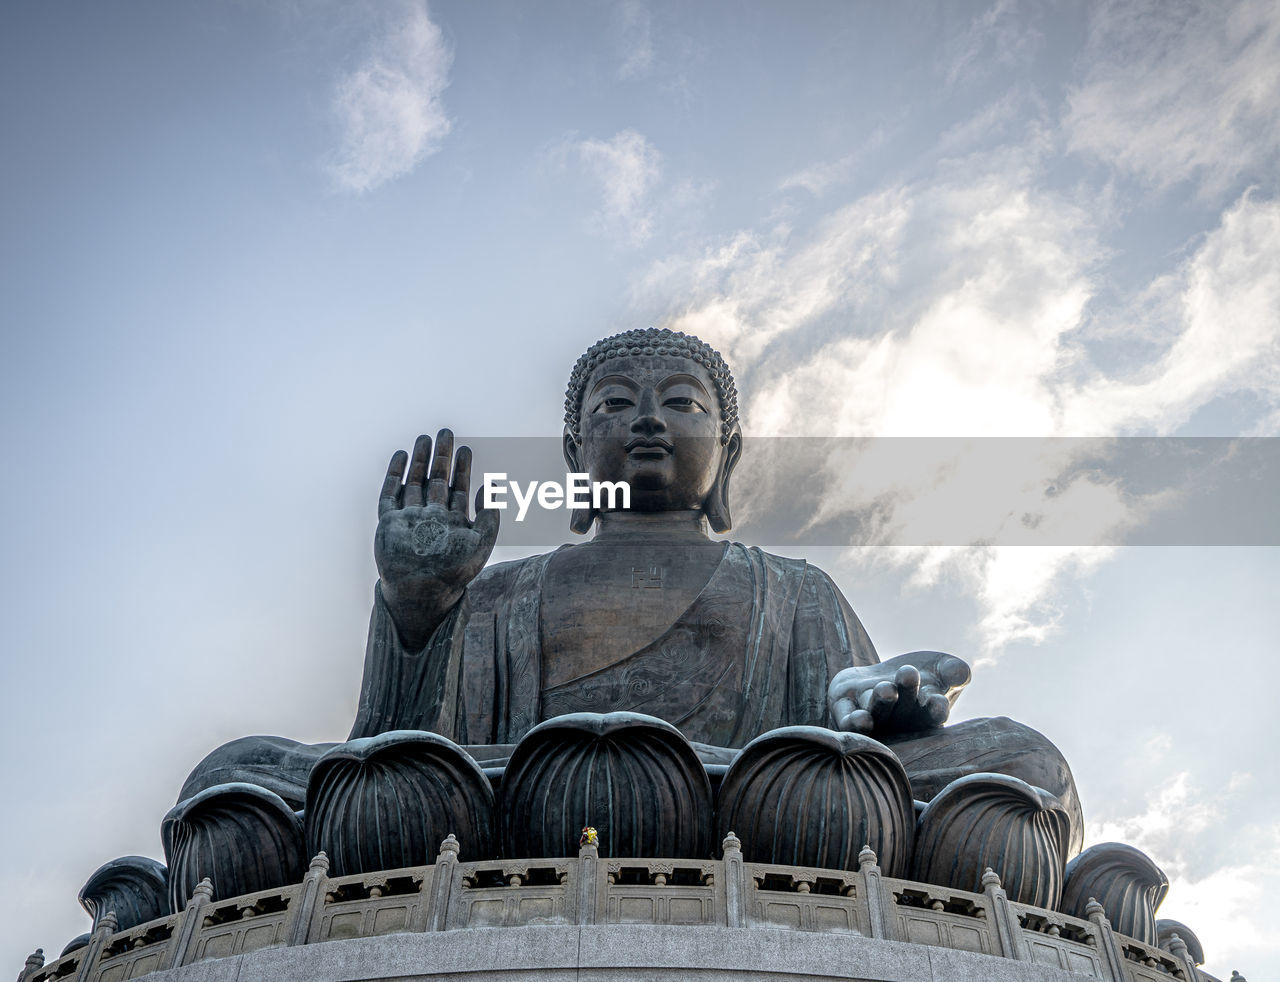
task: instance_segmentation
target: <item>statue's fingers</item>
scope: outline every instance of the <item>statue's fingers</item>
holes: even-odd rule
[[[426,502],[444,505],[448,504],[448,483],[450,466],[453,455],[453,434],[448,428],[440,430],[437,435],[435,453],[431,461],[430,472],[426,487]]]
[[[388,512],[399,507],[401,494],[403,487],[402,483],[408,456],[403,450],[398,450],[393,455],[390,461],[379,498],[378,509],[379,519]]]
[[[969,665],[963,660],[956,656],[948,654],[938,660],[936,668],[938,676],[943,686],[949,689],[963,687],[970,682],[972,675]]]
[[[833,704],[847,697],[849,693],[856,691],[856,681],[855,668],[846,668],[836,673],[831,680],[828,687],[828,701]]]
[[[904,704],[909,706],[917,700],[921,684],[921,675],[918,669],[912,665],[903,665],[895,672],[894,683]]]
[[[863,704],[862,708],[868,711],[876,718],[883,718],[890,714],[900,698],[899,688],[895,683],[887,680],[882,680],[869,690],[861,694],[860,700]]]
[[[469,447],[463,446],[457,450],[454,460],[453,479],[449,496],[449,506],[450,510],[460,514],[463,520],[467,519],[467,511],[470,494],[470,480],[472,460],[472,452]]]
[[[431,453],[431,438],[425,435],[420,435],[415,442],[403,494],[403,503],[405,507],[417,507],[423,504],[428,461]]]
[[[841,697],[833,701],[831,708],[833,717],[838,721],[842,720],[850,714],[854,712],[858,709],[853,700],[847,697]]]
[[[838,728],[844,731],[865,734],[870,734],[874,728],[874,719],[871,714],[865,710],[856,710],[838,718]]]
[[[496,541],[500,524],[500,510],[495,508],[486,508],[482,507],[483,497],[483,487],[476,491],[474,503],[476,517],[472,525],[473,530],[479,533],[486,550],[491,550]]]
[[[929,726],[940,726],[944,725],[949,715],[951,706],[949,700],[932,685],[921,686],[918,702],[922,716]]]

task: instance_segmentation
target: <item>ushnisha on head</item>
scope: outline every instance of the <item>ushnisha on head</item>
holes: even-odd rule
[[[588,472],[595,481],[627,481],[631,487],[631,510],[645,512],[700,512],[715,531],[724,532],[732,526],[728,506],[728,482],[741,450],[736,388],[731,372],[720,354],[698,338],[665,329],[650,328],[628,331],[596,342],[576,362],[566,391],[564,442],[565,460],[574,472]],[[594,510],[571,511],[571,529],[581,534],[589,530],[598,515]]]

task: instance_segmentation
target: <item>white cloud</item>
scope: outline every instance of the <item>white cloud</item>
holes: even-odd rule
[[[1182,842],[1196,839],[1224,817],[1215,802],[1192,784],[1190,773],[1183,771],[1176,774],[1147,801],[1144,811],[1138,814],[1115,818],[1089,825],[1085,844],[1108,841],[1123,841],[1152,855],[1166,857],[1166,861],[1179,862]]]
[[[815,196],[820,196],[833,186],[846,183],[853,177],[856,163],[862,155],[862,150],[844,156],[834,161],[824,162],[812,165],[786,177],[779,183],[779,190],[786,191],[795,189],[804,190]]]
[[[447,86],[452,53],[439,27],[429,18],[425,3],[417,0],[394,5],[395,16],[376,39],[362,65],[340,78],[334,91],[333,108],[342,129],[342,143],[328,167],[339,188],[363,193],[411,172],[426,157],[437,151],[452,125],[440,97]]]
[[[1205,947],[1207,970],[1225,979],[1233,967],[1245,967],[1252,960],[1280,949],[1280,929],[1273,920],[1256,916],[1259,908],[1280,886],[1280,824],[1262,825],[1240,822],[1235,813],[1240,795],[1248,792],[1249,775],[1231,774],[1222,789],[1200,788],[1186,771],[1177,773],[1147,801],[1142,812],[1087,824],[1085,845],[1120,840],[1144,851],[1167,874],[1170,884],[1168,895],[1156,916],[1180,920],[1193,930]],[[1230,860],[1216,855],[1208,860],[1197,852],[1204,843],[1222,843]]]
[[[1019,15],[1023,12],[1015,0],[997,0],[993,4],[972,20],[964,33],[953,38],[944,48],[942,63],[948,84],[982,78],[998,66],[1006,68],[1033,55],[1043,40],[1041,33],[1021,23]]]
[[[897,188],[860,199],[832,214],[810,237],[796,241],[784,229],[767,236],[741,234],[692,262],[675,259],[654,268],[642,290],[660,293],[675,286],[689,300],[669,316],[667,325],[706,337],[752,378],[743,417],[751,434],[922,436],[1052,435],[1058,430],[1055,394],[1043,381],[1057,370],[1061,339],[1079,326],[1092,290],[1088,272],[1100,251],[1083,211],[1064,199],[1033,193],[1016,158],[1009,174]],[[1043,541],[1097,542],[1104,529],[1128,520],[1116,489],[1084,479],[1046,503],[1044,475],[1059,472],[1069,459],[1038,460],[1033,471],[1000,477],[1023,485],[1025,499],[989,493],[995,477],[980,454],[961,444],[929,474],[906,473],[890,442],[860,445],[858,462],[829,457],[816,478],[826,485],[820,519],[870,501],[891,502],[880,541],[983,541],[1005,536],[1025,511],[1048,511]],[[917,564],[920,577],[936,576],[942,567],[968,581],[983,607],[982,638],[988,653],[1018,639],[1040,640],[1058,616],[1044,598],[1056,576],[1100,563],[1106,551],[1084,547],[999,548],[978,549],[895,550],[896,562]],[[959,499],[977,503],[979,522],[958,531],[951,505]],[[1071,531],[1073,520],[1089,527]]]
[[[624,0],[615,9],[615,29],[621,61],[617,73],[619,78],[625,80],[641,78],[649,74],[654,64],[654,49],[652,37],[651,15],[647,5],[639,0]]]
[[[1071,433],[1096,433],[1138,428],[1168,433],[1186,421],[1194,411],[1221,394],[1245,390],[1253,392],[1274,411],[1280,406],[1280,204],[1246,194],[1225,211],[1219,224],[1180,268],[1152,283],[1141,311],[1131,311],[1123,327],[1144,339],[1161,339],[1157,357],[1125,377],[1094,376],[1079,386],[1061,390],[1062,428]]]
[[[722,348],[732,364],[755,363],[771,343],[783,336],[800,331],[837,307],[853,303],[863,283],[877,283],[894,278],[894,246],[910,213],[901,193],[891,192],[861,199],[831,215],[809,241],[793,240],[785,227],[765,235],[743,232],[696,257],[676,257],[654,266],[640,286],[641,293],[681,297],[683,303],[667,316],[667,327],[697,334]],[[758,391],[748,408],[748,420],[757,432],[779,430],[769,424],[769,397]]]
[[[1096,7],[1083,82],[1069,94],[1066,127],[1072,149],[1088,152],[1160,189],[1192,179],[1208,194],[1224,191],[1240,178],[1250,181],[1274,175],[1280,146],[1280,8],[1271,0],[1236,0],[1204,4],[1189,0],[1119,0]]]
[[[929,588],[944,578],[963,584],[978,602],[982,612],[976,632],[982,646],[972,664],[979,669],[996,662],[1002,649],[1016,642],[1042,643],[1054,632],[1063,612],[1055,600],[1055,586],[1066,576],[1081,576],[1108,560],[1115,550],[1099,546],[922,546],[885,549],[876,558],[894,567],[911,569],[910,585]]]
[[[619,131],[611,140],[589,139],[568,142],[560,148],[559,154],[575,157],[584,172],[598,187],[603,197],[601,206],[595,215],[595,222],[602,231],[618,235],[631,244],[643,244],[653,233],[654,217],[650,194],[662,179],[662,155],[644,136],[631,129]]]
[[[893,187],[843,205],[803,236],[786,227],[737,233],[695,255],[675,256],[654,265],[636,288],[640,304],[670,298],[663,324],[698,335],[719,347],[746,381],[742,416],[749,435],[1038,437],[1173,433],[1201,407],[1225,394],[1248,390],[1266,406],[1280,405],[1280,204],[1248,193],[1233,204],[1181,265],[1118,304],[1101,305],[1104,208],[1040,186],[1038,160],[1048,144],[1034,123],[1026,147],[947,161],[925,181]],[[988,461],[980,448],[958,440],[930,474],[906,472],[885,441],[858,445],[854,459],[833,454],[812,478],[823,486],[820,520],[877,508],[866,542],[1001,542],[978,549],[906,550],[894,554],[927,577],[944,568],[966,581],[982,608],[981,640],[988,659],[1013,641],[1043,641],[1061,614],[1053,600],[1056,584],[1105,562],[1116,533],[1139,524],[1166,500],[1158,493],[1136,498],[1103,475],[1075,467],[1082,454],[1100,451],[1069,441],[1033,441],[1042,451],[1022,461]],[[1092,339],[1123,332],[1141,337],[1140,350],[1121,366],[1095,364],[1089,354]],[[743,482],[766,486],[746,458]],[[1058,475],[1075,471],[1068,484],[1047,488]],[[965,525],[958,525],[956,502],[966,502]]]

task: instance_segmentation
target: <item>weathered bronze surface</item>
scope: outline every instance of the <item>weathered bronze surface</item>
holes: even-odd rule
[[[224,784],[248,783],[273,792],[295,810],[303,808],[310,773],[317,760],[337,744],[327,743],[308,745],[277,736],[250,736],[231,741],[218,748],[203,759],[186,779],[178,797],[178,801],[184,801],[209,788]]]
[[[719,791],[719,834],[738,833],[747,861],[850,870],[859,868],[859,853],[867,845],[874,851],[886,876],[905,877],[911,861],[915,820],[909,780],[900,762],[885,746],[863,735],[814,727],[784,727],[752,740],[732,764]]]
[[[652,886],[696,891],[697,923],[709,916],[712,877],[725,880],[723,923],[745,925],[743,862],[790,867],[797,897],[820,883],[824,918],[840,914],[844,928],[890,937],[898,920],[906,936],[990,905],[995,931],[981,938],[1016,958],[1019,925],[1008,901],[1073,915],[1072,936],[1110,945],[1111,927],[1148,947],[1158,940],[1154,913],[1168,885],[1162,873],[1136,849],[1109,843],[1077,856],[1084,826],[1070,768],[1045,736],[1004,717],[943,726],[971,671],[962,659],[937,651],[913,651],[882,662],[853,610],[828,575],[807,563],[708,536],[731,528],[730,485],[742,448],[734,381],[720,355],[694,337],[648,329],[599,341],[575,365],[567,393],[563,448],[568,470],[632,487],[630,508],[607,504],[570,512],[572,530],[594,536],[544,555],[486,567],[499,531],[499,511],[471,505],[472,454],[445,430],[392,457],[380,494],[374,550],[379,571],[357,716],[347,744],[304,745],[277,736],[246,737],[218,748],[194,769],[162,825],[169,909],[198,927],[174,936],[185,946],[237,905],[215,902],[299,883],[306,857],[318,852],[297,895],[311,913],[290,921],[290,944],[307,940],[311,917],[333,929],[314,905],[320,882],[424,865],[442,838],[437,864],[455,870],[460,846],[480,863],[458,882],[489,891],[498,862],[505,890],[520,888],[531,859],[579,856],[580,869],[556,860],[556,884],[539,872],[538,897],[527,916],[542,919],[571,893],[581,918],[596,907],[601,883],[634,889],[630,858],[653,866]],[[81,893],[96,933],[82,941],[94,957],[108,935],[150,915],[165,887],[165,866],[128,856],[98,870]],[[464,922],[451,871],[415,902],[437,905],[438,930]],[[1195,937],[1176,923],[1158,929],[1174,960],[1148,952],[1147,966],[1201,955]],[[1031,941],[1057,959],[1061,925],[1038,916]],[[118,958],[160,942],[142,929],[111,949]],[[786,923],[815,927],[816,907],[791,903]],[[881,875],[918,880],[918,889],[885,888]],[[719,839],[726,853],[718,874],[705,860]],[[765,872],[754,889],[777,895],[778,876]],[[381,899],[386,882],[369,885],[369,900]],[[851,907],[836,911],[833,888]]]
[[[326,852],[332,875],[339,876],[420,865],[433,857],[439,842],[452,832],[466,832],[469,847],[480,857],[493,854],[494,795],[481,767],[456,744],[435,734],[421,731],[393,731],[374,737],[354,740],[330,749],[313,767],[307,792],[304,827],[307,856]]]
[[[1156,925],[1158,940],[1158,947],[1164,950],[1170,950],[1172,939],[1176,936],[1181,939],[1187,948],[1189,955],[1196,966],[1202,964],[1205,959],[1203,947],[1195,933],[1182,922],[1172,919],[1158,919]]]
[[[595,344],[575,365],[566,402],[564,445],[567,466],[598,481],[629,481],[633,491],[630,510],[574,511],[577,532],[596,528],[591,541],[525,560],[482,568],[497,535],[498,512],[481,508],[469,519],[472,460],[466,447],[456,452],[448,430],[393,456],[382,491],[375,552],[380,574],[355,737],[395,728],[428,728],[464,743],[512,743],[539,721],[571,711],[638,711],[666,718],[698,742],[738,748],[778,725],[807,724],[872,733],[914,733],[940,727],[970,672],[960,659],[933,651],[883,664],[853,611],[828,576],[806,563],[707,538],[708,526],[722,532],[731,526],[729,487],[741,450],[735,383],[721,357],[700,341],[667,331],[631,331]]]
[[[298,816],[278,795],[252,784],[218,784],[173,807],[162,821],[161,836],[169,871],[170,906],[173,913],[181,911],[201,880],[207,878],[212,882],[214,899],[222,899],[281,886],[299,880],[306,865],[303,857],[303,830]]]
[[[662,720],[633,713],[563,715],[534,728],[518,745],[503,776],[500,808],[502,852],[508,859],[571,855],[576,851],[584,827],[597,827],[599,854],[608,857],[654,856],[697,858],[710,854],[713,802],[708,776],[694,750],[678,729]]]
[[[1101,904],[1115,930],[1151,945],[1158,943],[1155,913],[1169,888],[1167,876],[1153,861],[1138,849],[1123,843],[1107,842],[1092,846],[1073,859],[1066,867],[1061,910],[1080,917],[1092,898]]]
[[[393,456],[380,493],[374,550],[379,572],[353,741],[396,730],[429,731],[472,749],[496,782],[514,746],[540,723],[576,713],[638,713],[665,720],[695,744],[713,779],[752,740],[781,727],[801,725],[866,735],[892,744],[918,798],[928,799],[955,778],[983,770],[1011,774],[1062,799],[1070,819],[1068,853],[1079,841],[1082,827],[1070,771],[1054,747],[1040,735],[1006,719],[942,727],[970,672],[963,660],[942,652],[914,652],[882,662],[858,618],[830,577],[810,564],[708,536],[731,528],[730,483],[742,449],[735,383],[720,354],[695,338],[660,330],[641,330],[600,341],[577,361],[567,392],[563,447],[567,467],[596,481],[629,482],[631,506],[568,511],[574,531],[595,533],[588,541],[514,562],[484,566],[498,537],[499,512],[472,502],[473,455],[445,430]],[[276,738],[248,738],[217,750],[193,772],[181,794],[187,799],[214,783],[243,779],[264,785],[298,808],[312,766],[323,751]],[[809,823],[795,833],[817,844],[840,825],[817,802],[794,820]],[[528,843],[570,841],[580,829],[538,828],[536,811],[529,812]],[[547,760],[565,760],[578,752],[572,728],[548,736]]]
[[[991,868],[998,876],[1011,901],[1056,910],[1061,897],[1070,829],[1069,814],[1055,797],[1016,778],[998,774],[974,774],[955,780],[930,801],[920,816],[911,878],[974,892],[981,890],[984,871]]]
[[[1017,778],[1032,786],[1046,790],[1061,802],[1069,817],[1069,843],[1064,856],[1069,857],[1080,851],[1083,837],[1082,810],[1068,763],[1051,741],[1037,731],[1006,717],[973,719],[943,728],[903,734],[877,734],[901,759],[911,778],[916,799],[930,801],[953,781],[973,773],[998,773]]]
[[[97,929],[107,912],[115,913],[118,929],[126,929],[169,913],[168,870],[164,865],[149,857],[126,856],[111,861],[98,868],[90,877],[80,891],[78,901],[93,919],[93,928]]]

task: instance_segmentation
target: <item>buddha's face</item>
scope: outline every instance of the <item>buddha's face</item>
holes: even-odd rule
[[[594,481],[627,481],[631,486],[631,510],[654,511],[703,508],[721,471],[725,448],[720,439],[721,417],[715,386],[705,369],[694,360],[668,355],[644,355],[608,359],[594,370],[585,387],[580,426],[582,463]]]

